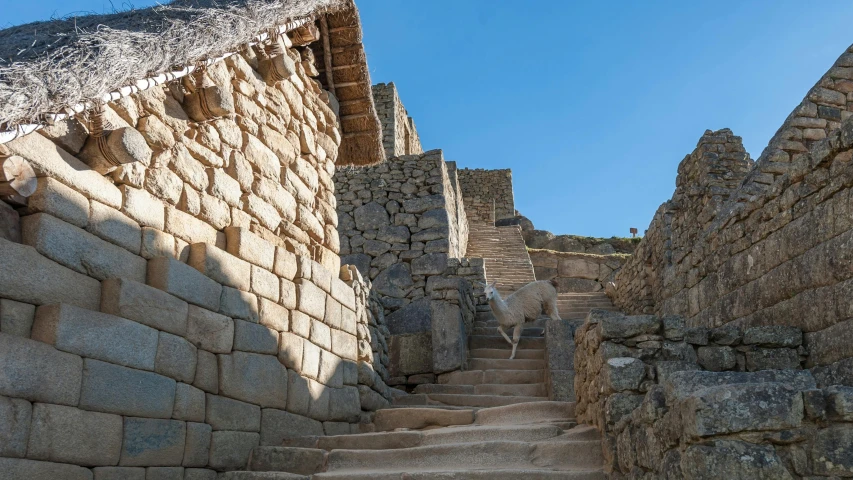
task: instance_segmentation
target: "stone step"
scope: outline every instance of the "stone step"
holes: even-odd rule
[[[494,384],[539,384],[544,383],[545,376],[543,370],[469,370],[467,371],[455,371],[440,375],[436,378],[439,384],[473,385]]]
[[[500,334],[496,325],[494,326],[486,326],[482,327],[476,326],[473,331],[473,335],[490,336],[499,336]],[[536,327],[531,327],[522,329],[522,337],[542,337],[544,334],[544,329]],[[512,337],[512,329],[508,329],[510,331],[504,330],[508,336]]]
[[[253,448],[249,461],[248,468],[254,472],[285,472],[303,475],[311,475],[323,470],[328,452],[324,449],[277,446],[261,446]]]
[[[508,359],[469,359],[468,368],[472,370],[538,370],[546,368],[544,360],[522,359],[514,359],[510,360]]]
[[[472,335],[469,339],[469,349],[494,348],[503,348],[507,347],[511,349],[511,345],[501,336],[492,336]],[[537,338],[521,338],[518,347],[520,349],[545,349],[545,340],[542,336]]]
[[[436,393],[451,394],[486,395],[530,396],[537,397],[543,397],[547,396],[547,390],[544,384],[493,384],[471,385],[433,384],[418,385],[413,391],[417,394],[432,394]]]
[[[566,402],[545,401],[541,402],[532,402],[478,410],[475,415],[475,423],[479,425],[501,425],[524,424],[569,421],[574,420],[575,402]]]
[[[508,396],[502,395],[484,395],[428,394],[429,399],[447,405],[487,408],[518,404],[525,403],[547,401],[547,397]]]
[[[482,358],[480,359],[494,358],[503,359],[508,357],[507,352],[511,352],[511,348],[501,348],[497,349],[489,348],[483,348],[479,349],[473,349],[469,351],[469,358],[472,359]],[[523,349],[519,348],[516,352],[516,359],[545,359],[545,349]]]
[[[439,427],[453,425],[467,425],[473,423],[475,413],[469,409],[452,409],[416,408],[398,408],[396,409],[384,409],[376,411],[373,418],[373,424],[376,431],[390,431],[398,428],[419,429],[431,427]]]
[[[309,480],[309,476],[302,475],[283,472],[264,472],[242,471],[236,471],[232,472],[220,473],[221,477],[215,477],[224,480]]]
[[[561,471],[531,468],[520,468],[522,469],[444,470],[432,472],[406,470],[400,471],[368,472],[331,472],[318,474],[311,478],[315,479],[378,480],[517,480],[521,479],[528,480],[605,480],[606,477],[602,469]]]

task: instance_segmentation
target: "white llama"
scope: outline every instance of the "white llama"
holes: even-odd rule
[[[485,287],[485,293],[491,308],[499,324],[498,331],[512,346],[511,360],[515,357],[518,343],[520,339],[524,323],[536,320],[543,311],[554,320],[560,320],[557,307],[557,294],[555,282],[551,281],[536,281],[527,284],[503,300],[496,288],[496,281]],[[514,328],[512,341],[503,329]]]

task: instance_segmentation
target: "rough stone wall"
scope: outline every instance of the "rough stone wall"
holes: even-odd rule
[[[767,191],[751,195],[748,203],[729,203],[690,247],[678,241],[677,224],[678,212],[662,210],[655,218],[657,233],[644,239],[630,263],[617,276],[616,304],[629,312],[648,311],[685,315],[691,325],[713,327],[731,323],[744,326],[771,325],[790,325],[804,329],[812,365],[827,365],[853,355],[849,345],[842,340],[853,326],[847,300],[853,275],[847,255],[853,236],[849,208],[853,182],[853,122],[848,121],[838,130],[813,145],[811,151],[795,160],[787,173],[775,179]],[[741,197],[752,191],[756,177],[751,174],[733,196]],[[668,252],[667,243],[681,248]]]
[[[316,83],[307,76],[297,50],[288,51],[295,73],[282,82],[266,83],[257,59],[250,52],[213,65],[205,72],[206,107],[199,110],[199,90],[191,80],[149,90],[106,106],[108,126],[143,140],[121,146],[139,162],[101,171],[95,141],[76,119],[15,140],[0,151],[2,156],[18,155],[30,163],[39,177],[37,192],[8,219],[20,215],[19,237],[6,231],[0,241],[0,408],[0,472],[11,478],[91,478],[106,467],[120,467],[110,473],[127,479],[140,475],[205,475],[243,468],[254,445],[278,445],[285,436],[357,432],[360,413],[355,290],[338,278],[338,242],[332,175],[340,137],[335,116]]]
[[[467,215],[470,221],[474,222],[491,223],[503,219],[515,217],[516,215],[512,185],[512,174],[510,169],[487,170],[483,169],[460,169],[458,172],[459,182],[464,200]]]
[[[559,293],[578,293],[603,291],[608,283],[612,282],[619,270],[628,259],[629,255],[598,255],[578,253],[566,253],[547,250],[540,250],[530,249],[529,253],[537,280],[547,280],[556,279],[558,284],[557,289]]]
[[[688,327],[682,317],[627,316],[594,310],[576,334],[575,384],[578,400],[576,413],[579,421],[597,426],[602,431],[605,466],[609,478],[686,479],[737,478],[813,479],[848,475],[853,462],[853,419],[847,406],[853,398],[853,388],[848,387],[851,378],[849,361],[841,370],[815,369],[801,370],[807,363],[802,331],[796,327],[766,326],[741,329],[733,324],[718,328]]]
[[[421,154],[423,151],[413,119],[409,116],[407,111],[400,99],[395,84],[392,82],[387,84],[381,83],[372,86],[374,101],[383,131],[383,142],[387,159],[396,156]]]

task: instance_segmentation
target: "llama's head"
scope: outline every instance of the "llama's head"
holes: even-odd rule
[[[484,287],[484,293],[486,296],[487,300],[491,300],[495,297],[500,295],[499,294],[496,287],[496,281],[489,284]]]

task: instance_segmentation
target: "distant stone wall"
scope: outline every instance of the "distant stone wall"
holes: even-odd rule
[[[400,99],[395,84],[392,82],[387,84],[381,83],[372,86],[374,101],[378,116],[382,125],[383,135],[383,143],[387,158],[404,155],[416,155],[424,152],[413,120],[408,114]]]
[[[512,184],[512,174],[510,169],[487,170],[483,169],[460,169],[458,172],[459,182],[466,207],[466,211],[470,221],[491,223],[495,221],[516,216]],[[493,204],[493,214],[489,215],[489,204]]]
[[[102,147],[81,121],[71,119],[0,146],[0,158],[17,156],[30,163],[39,177],[37,192],[26,201],[15,197],[17,212],[3,205],[0,251],[0,476],[12,478],[93,478],[99,478],[99,467],[119,465],[112,475],[135,479],[149,467],[164,467],[161,473],[179,477],[243,469],[256,445],[280,445],[284,437],[357,432],[364,405],[360,404],[356,300],[353,288],[339,279],[338,235],[332,177],[341,136],[336,115],[296,49],[290,49],[282,63],[295,72],[283,81],[263,80],[270,66],[249,51],[207,67],[203,87],[190,79],[153,88],[106,105],[107,147]],[[103,157],[104,148],[134,162],[116,167]]]
[[[547,250],[541,250],[529,249],[528,253],[533,264],[536,280],[556,280],[558,293],[579,293],[603,291],[608,283],[612,281],[617,273],[628,259],[629,255],[599,255],[576,253],[566,253]]]

